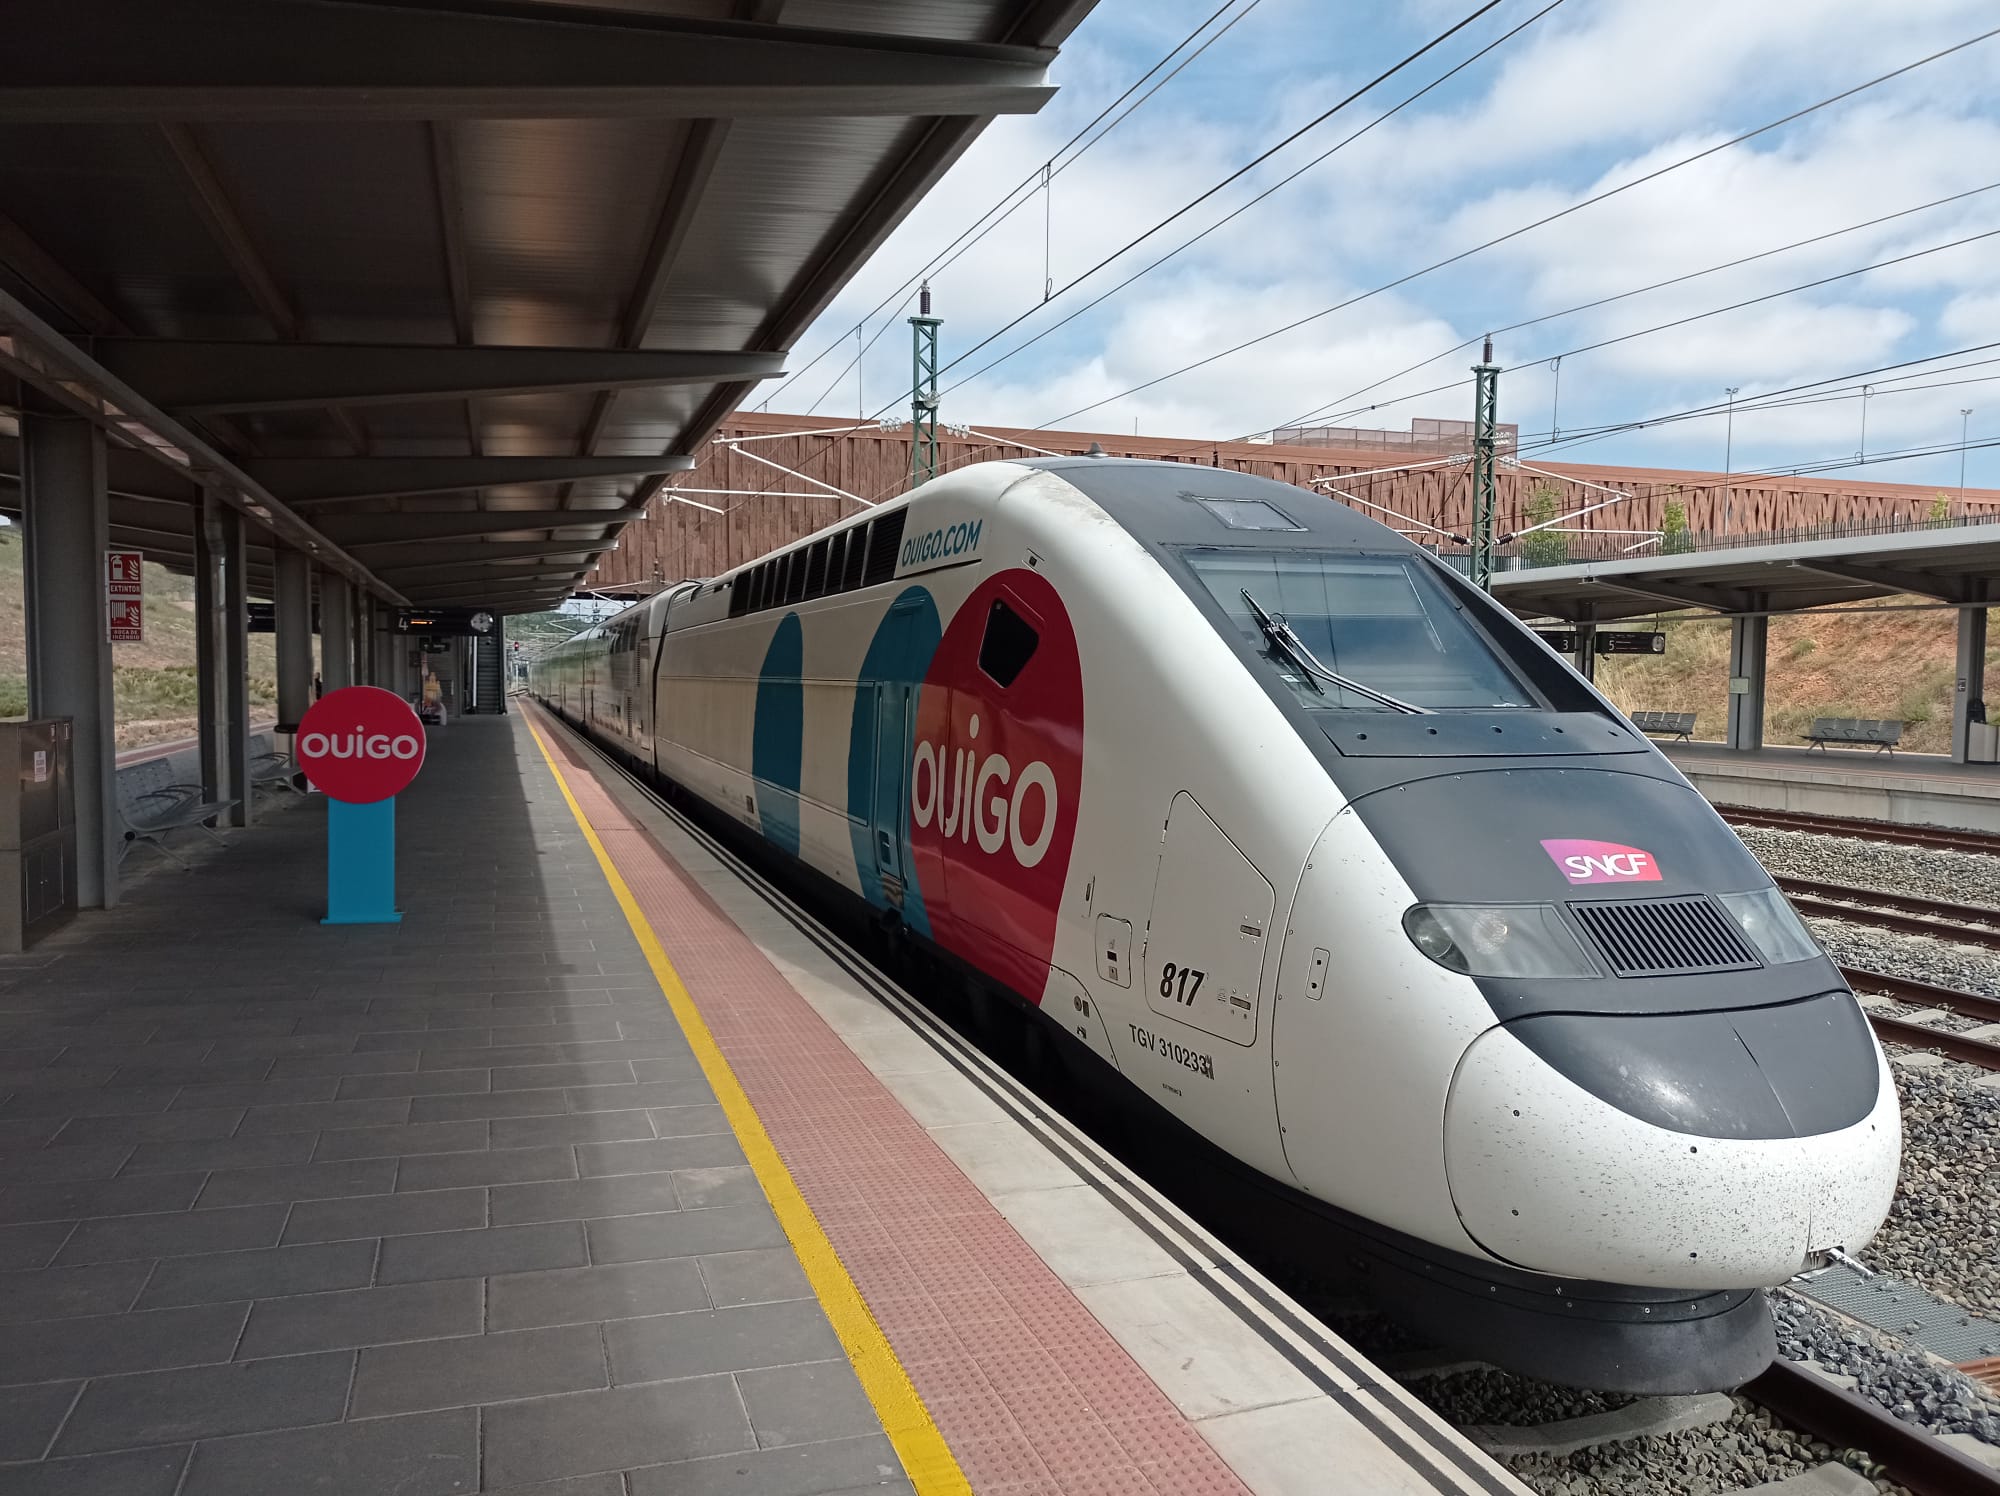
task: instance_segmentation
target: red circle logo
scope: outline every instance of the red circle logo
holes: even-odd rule
[[[304,713],[295,742],[296,762],[314,786],[333,799],[349,803],[373,803],[396,795],[414,779],[424,760],[426,733],[415,711],[394,692],[374,686],[349,686],[325,695]]]

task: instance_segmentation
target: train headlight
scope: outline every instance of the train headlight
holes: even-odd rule
[[[1423,955],[1452,971],[1478,977],[1592,977],[1599,973],[1552,905],[1471,906],[1421,903],[1407,911],[1402,921],[1407,934]]]
[[[1774,887],[1749,892],[1717,895],[1718,900],[1737,923],[1745,936],[1769,964],[1781,964],[1809,959],[1822,953],[1808,930],[1780,891]]]

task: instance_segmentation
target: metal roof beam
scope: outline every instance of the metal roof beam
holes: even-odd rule
[[[1971,601],[1966,579],[1947,577],[1921,571],[1816,560],[1791,562],[1794,569],[1883,589],[1888,592],[1928,597],[1947,602]]]
[[[788,346],[823,312],[861,264],[866,263],[915,204],[926,195],[972,143],[986,123],[984,119],[946,118],[935,120],[886,181],[851,216],[834,245],[815,259],[750,342],[760,346]],[[736,382],[716,390],[690,418],[675,451],[697,452],[719,425],[749,397],[755,386]],[[649,500],[661,484],[658,478],[642,485],[634,502]]]
[[[472,510],[452,512],[410,512],[327,515],[317,523],[322,531],[351,550],[364,554],[414,541],[463,538],[488,535],[620,526],[643,517],[644,510],[622,508],[614,509],[546,510]]]
[[[691,350],[504,347],[102,338],[92,340],[90,352],[106,368],[162,406],[184,413],[250,412],[414,402],[554,391],[585,391],[760,380],[782,374],[785,353]]]
[[[505,578],[494,578],[494,582],[447,582],[441,586],[420,587],[420,608],[437,608],[483,602],[539,602],[551,608],[576,591],[576,579],[559,578],[537,578],[531,582],[511,582]]]
[[[1054,92],[1042,81],[1053,52],[1042,48],[657,15],[634,11],[467,0],[416,7],[390,3],[306,4],[291,0],[177,0],[171,5],[134,6],[127,0],[9,0],[7,68],[0,78],[0,122],[80,123],[605,118],[980,116],[1036,112]]]
[[[194,505],[200,502],[199,485],[177,475],[166,464],[138,449],[107,445],[107,488],[114,499],[122,495],[144,502]],[[20,471],[19,438],[0,434],[0,487],[17,483]]]
[[[692,467],[692,458],[652,457],[492,456],[472,457],[265,458],[244,460],[243,469],[290,505],[306,507],[494,487],[544,484],[577,480],[634,478]]]
[[[396,548],[396,553],[371,555],[370,565],[379,575],[399,577],[444,566],[565,557],[590,557],[612,549],[617,542],[611,538],[587,540],[549,540],[514,542],[473,542],[457,544],[420,543]]]
[[[1749,594],[1725,588],[1710,588],[1675,582],[1660,582],[1649,577],[1633,583],[1601,577],[1588,579],[1594,585],[1620,592],[1670,603],[1678,607],[1693,607],[1723,612],[1746,612],[1757,606]]]

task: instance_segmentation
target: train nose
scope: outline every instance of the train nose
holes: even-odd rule
[[[1900,1125],[1893,1083],[1853,998],[1833,993],[1800,1002],[1710,1013],[1630,1015],[1545,1014],[1489,1029],[1470,1045],[1453,1078],[1445,1115],[1446,1177],[1454,1205],[1468,1234],[1490,1254],[1521,1267],[1565,1276],[1691,1289],[1739,1287],[1783,1282],[1831,1245],[1855,1250],[1871,1237],[1888,1211],[1899,1163]]]

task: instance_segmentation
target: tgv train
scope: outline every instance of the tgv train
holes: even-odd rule
[[[1291,486],[1206,467],[1088,457],[969,466],[719,578],[671,587],[557,649],[537,668],[534,691],[572,721],[1051,1020],[1144,1096],[1242,1167],[1330,1264],[1361,1269],[1396,1311],[1445,1341],[1517,1369],[1610,1389],[1667,1392],[1735,1385],[1767,1365],[1775,1348],[1762,1289],[1864,1246],[1889,1210],[1901,1149],[1896,1089],[1856,1000],[1758,863],[1659,751],[1530,631],[1434,557],[1356,512]]]

